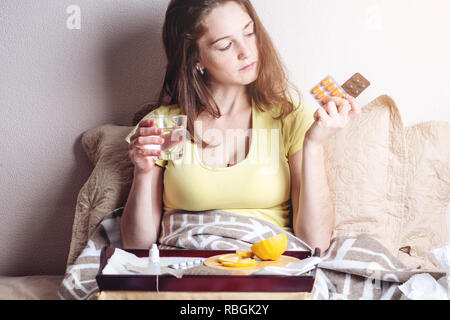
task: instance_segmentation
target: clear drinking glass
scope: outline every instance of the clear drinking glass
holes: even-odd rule
[[[187,122],[187,115],[153,115],[149,117],[154,119],[154,123],[155,127],[162,129],[161,137],[164,139],[164,143],[161,145],[154,145],[156,149],[161,150],[161,154],[159,157],[155,157],[155,159],[164,160],[177,160],[182,158],[184,153],[184,149],[186,140]]]

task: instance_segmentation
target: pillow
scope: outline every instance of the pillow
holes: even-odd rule
[[[441,247],[449,240],[447,215],[446,210],[450,204],[450,150],[449,146],[450,136],[450,123],[446,122],[433,121],[420,124],[406,128],[405,133],[406,151],[404,169],[406,183],[404,197],[405,218],[400,237],[400,246],[403,250],[398,253],[410,265],[419,265],[423,268],[429,269],[436,265],[429,254],[430,250]]]
[[[408,267],[415,268],[438,269],[428,253],[431,249],[442,246],[447,238],[445,210],[449,201],[449,149],[447,145],[450,135],[450,122],[431,122],[404,129],[399,112],[393,100],[386,94],[366,105],[361,113],[343,130],[330,139],[325,147],[325,160],[329,186],[336,213],[335,235],[352,235],[362,232],[369,233],[381,242]],[[105,125],[83,133],[82,145],[95,168],[78,195],[67,267],[71,266],[85,246],[88,239],[103,218],[108,212],[125,204],[132,181],[133,166],[128,157],[128,148],[125,138],[134,127]]]
[[[336,217],[334,235],[352,235],[364,232],[369,233],[382,243],[409,268],[420,268],[430,270],[440,269],[428,253],[431,249],[442,247],[447,240],[446,216],[445,211],[450,200],[450,170],[448,141],[450,140],[450,123],[435,121],[421,124],[405,129],[395,102],[388,95],[382,95],[364,107],[361,113],[343,130],[330,139],[325,147],[325,160],[332,199],[335,206]]]
[[[403,217],[403,210],[398,210],[397,204],[401,197],[400,189],[401,184],[402,156],[404,145],[401,136],[400,116],[394,103],[387,95],[379,97],[361,109],[362,113],[355,117],[346,128],[338,133],[329,140],[325,147],[325,161],[331,195],[335,208],[336,215],[334,236],[339,235],[354,235],[364,232],[369,233],[378,240],[395,255],[399,245],[399,235]]]
[[[133,128],[128,126],[104,125],[103,126],[89,130],[82,135],[82,145],[88,157],[94,166],[93,170],[87,181],[80,190],[77,200],[75,212],[74,222],[72,230],[72,238],[67,262],[67,266],[72,265],[84,248],[89,238],[103,218],[108,212],[124,205],[125,205],[132,182],[133,172],[133,165],[128,156],[128,145],[124,139]]]

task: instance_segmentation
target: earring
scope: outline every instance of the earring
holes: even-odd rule
[[[199,71],[202,76],[204,75],[204,69],[198,66],[197,67],[198,72]]]

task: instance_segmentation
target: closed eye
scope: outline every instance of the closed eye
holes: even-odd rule
[[[220,49],[220,51],[224,51],[228,50],[231,46],[232,43],[230,41],[230,43],[227,47]],[[251,37],[256,33],[254,32],[251,33],[246,35],[247,37]]]
[[[228,50],[231,46],[231,41],[230,43],[227,47],[220,49],[220,51],[224,51]]]

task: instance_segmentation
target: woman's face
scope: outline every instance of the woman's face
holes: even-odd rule
[[[230,85],[246,85],[254,82],[257,78],[259,66],[258,59],[258,50],[254,28],[254,23],[244,8],[234,1],[230,1],[219,7],[213,9],[203,22],[207,32],[198,40],[200,52],[200,60],[197,65],[204,68],[213,84]],[[242,68],[254,63],[253,67],[245,69]]]

